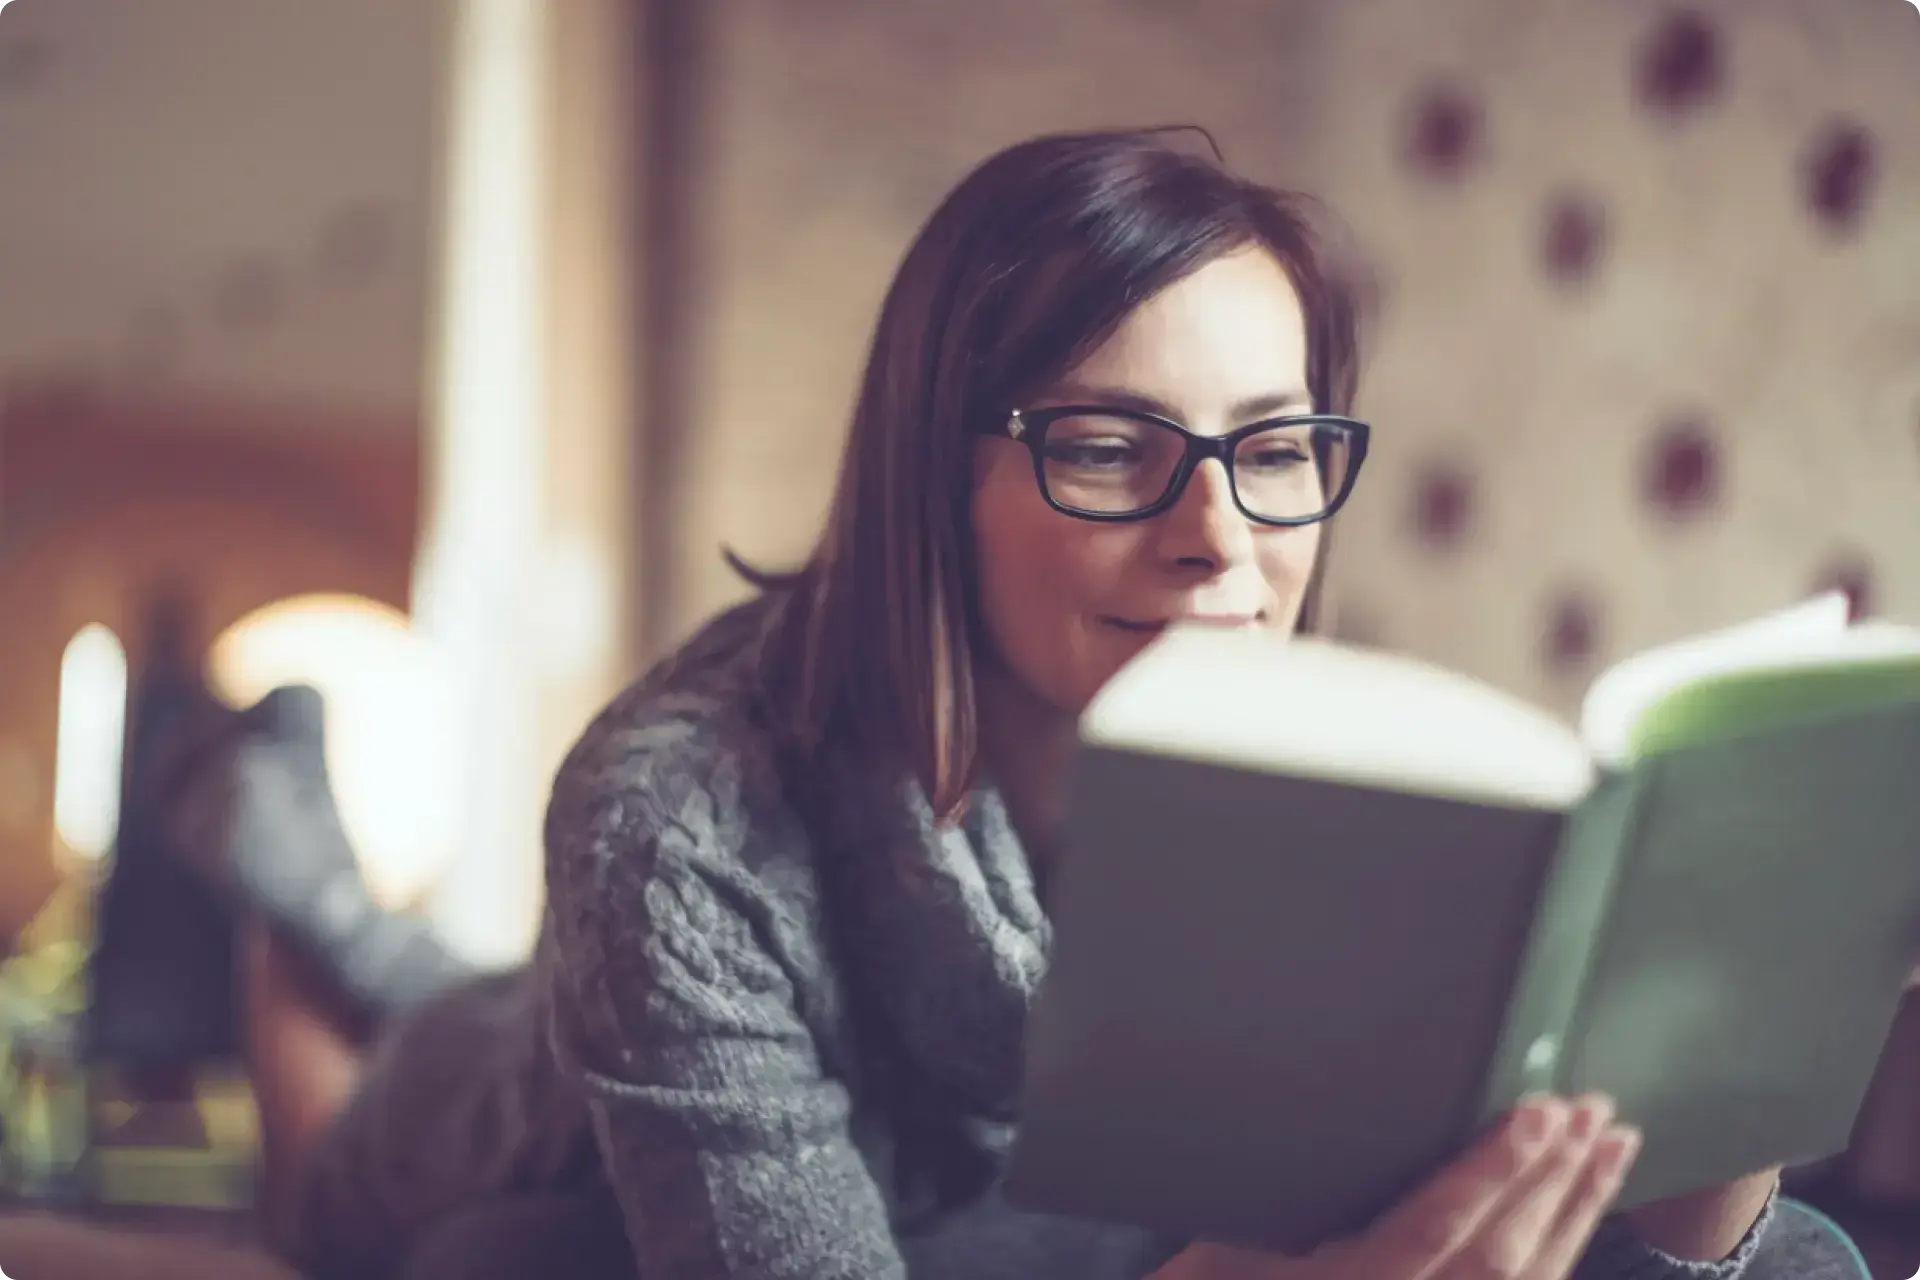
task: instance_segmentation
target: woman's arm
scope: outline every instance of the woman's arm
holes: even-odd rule
[[[1779,1181],[1777,1168],[1694,1193],[1641,1206],[1623,1215],[1641,1240],[1665,1254],[1687,1261],[1719,1261],[1734,1253],[1766,1209]]]
[[[1764,1172],[1728,1184],[1625,1211],[1605,1225],[1576,1275],[1582,1280],[1742,1280],[1858,1280],[1859,1271],[1842,1243],[1824,1232],[1783,1230],[1776,1173]]]
[[[618,760],[592,777],[563,776],[549,818],[549,909],[557,962],[549,976],[561,1062],[590,1099],[599,1145],[623,1211],[639,1274],[654,1280],[711,1280],[736,1275],[817,1280],[904,1276],[885,1204],[851,1137],[849,1093],[824,1067],[789,965],[820,959],[809,868],[776,841],[757,840],[747,829],[736,766],[705,769],[687,759],[684,739],[679,749]]]

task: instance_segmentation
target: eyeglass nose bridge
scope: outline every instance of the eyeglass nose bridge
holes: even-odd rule
[[[1231,437],[1205,436],[1181,429],[1184,445],[1184,453],[1159,504],[1164,509],[1170,509],[1179,503],[1202,465],[1208,460],[1219,461],[1225,477],[1229,499],[1235,506],[1239,506],[1238,488],[1233,472],[1236,443]]]
[[[1199,464],[1208,460],[1217,460],[1230,473],[1232,469],[1233,456],[1237,443],[1231,436],[1211,437],[1188,432],[1185,436],[1186,470],[1190,473],[1198,468]]]

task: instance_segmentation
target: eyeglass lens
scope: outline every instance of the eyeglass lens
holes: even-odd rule
[[[1164,498],[1174,482],[1186,452],[1186,438],[1166,426],[1133,418],[1088,414],[1055,419],[1048,425],[1042,451],[1042,473],[1049,498],[1060,505],[1093,514],[1122,515],[1147,510]],[[1282,423],[1239,440],[1233,455],[1232,479],[1241,505],[1251,513],[1271,520],[1298,520],[1320,515],[1344,487],[1351,462],[1350,436],[1334,424]]]

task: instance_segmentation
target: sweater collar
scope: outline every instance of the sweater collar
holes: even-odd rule
[[[868,1002],[889,1024],[893,1039],[917,1070],[977,1115],[1012,1118],[1023,1071],[1027,1017],[1046,968],[1052,933],[1039,901],[1030,865],[998,791],[986,787],[973,794],[959,823],[940,827],[919,783],[871,774],[862,782],[840,789],[833,858],[845,858],[843,945]]]

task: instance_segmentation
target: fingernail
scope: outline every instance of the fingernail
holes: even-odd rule
[[[1602,1176],[1618,1179],[1623,1177],[1641,1148],[1643,1136],[1635,1127],[1622,1125],[1614,1128],[1608,1135],[1606,1149],[1600,1154]]]
[[[1613,1117],[1614,1105],[1610,1099],[1600,1095],[1589,1095],[1580,1099],[1571,1121],[1570,1134],[1574,1140],[1583,1144],[1595,1139],[1604,1131]]]
[[[1536,1096],[1524,1099],[1516,1111],[1514,1121],[1514,1134],[1522,1150],[1531,1153],[1549,1142],[1560,1128],[1565,1118],[1565,1108],[1557,1099]]]

